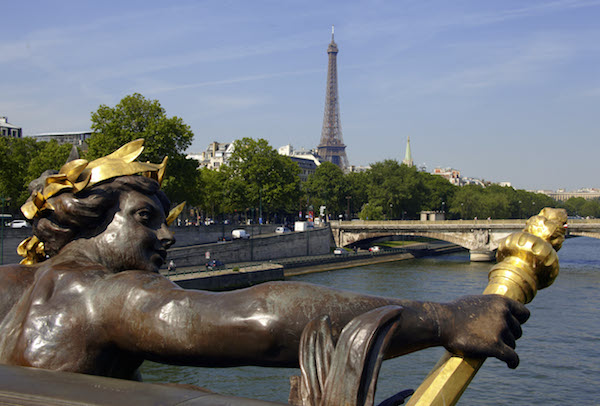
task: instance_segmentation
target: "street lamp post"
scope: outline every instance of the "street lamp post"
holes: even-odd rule
[[[259,209],[258,207],[259,213],[259,235],[260,233],[260,229],[263,223],[262,206],[262,185],[259,190]]]
[[[4,208],[5,202],[12,200],[10,198],[0,197],[1,202],[2,206],[1,213],[2,215],[0,219],[0,265],[3,265],[4,249],[3,242],[4,244]]]

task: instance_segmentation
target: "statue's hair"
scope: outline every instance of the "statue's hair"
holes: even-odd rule
[[[43,215],[35,220],[33,226],[33,233],[44,243],[45,253],[51,257],[58,253],[63,246],[76,239],[95,236],[104,230],[112,220],[120,195],[129,191],[137,191],[147,195],[156,195],[161,202],[166,215],[169,211],[170,203],[157,181],[147,177],[134,175],[117,177],[93,186],[78,193],[64,192],[50,198],[48,202],[53,206],[54,210],[45,211]]]

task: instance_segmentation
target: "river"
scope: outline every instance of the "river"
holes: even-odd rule
[[[461,399],[459,405],[600,405],[600,240],[580,237],[566,240],[559,253],[561,272],[553,285],[541,291],[529,306],[531,317],[523,327],[524,336],[516,343],[521,362],[517,370],[511,370],[495,358],[487,360]],[[448,301],[465,294],[479,294],[486,285],[490,263],[469,263],[467,253],[370,265],[296,277],[290,279],[373,294],[419,300]],[[286,402],[289,390],[288,376],[298,374],[298,370],[250,367],[217,369],[167,366],[148,362],[143,365],[142,371],[145,381],[177,382],[193,384],[206,387],[218,392],[253,398]],[[444,351],[434,348],[384,362],[380,373],[376,402],[403,389],[416,388]]]

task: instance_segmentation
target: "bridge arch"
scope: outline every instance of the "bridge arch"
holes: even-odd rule
[[[526,219],[510,219],[508,220],[476,220],[420,221],[335,221],[330,223],[334,240],[338,246],[345,246],[366,239],[391,235],[408,235],[428,237],[453,243],[468,249],[471,253],[471,260],[493,260],[493,253],[498,247],[501,241],[513,232],[521,231],[525,227]],[[600,218],[591,220],[569,220],[567,232],[574,236],[580,235],[595,238],[600,238]]]

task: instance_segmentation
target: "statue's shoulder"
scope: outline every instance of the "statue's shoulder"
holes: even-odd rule
[[[15,264],[6,265],[0,266],[0,285],[4,288],[14,285],[27,285],[31,284],[34,278],[36,270],[36,267],[25,265]]]
[[[129,270],[107,275],[104,279],[105,282],[111,284],[121,284],[146,290],[179,288],[178,286],[168,279],[160,274],[146,271],[134,270]]]
[[[22,295],[33,283],[35,274],[35,267],[15,264],[11,265],[0,266],[0,323],[14,305],[20,299]]]

